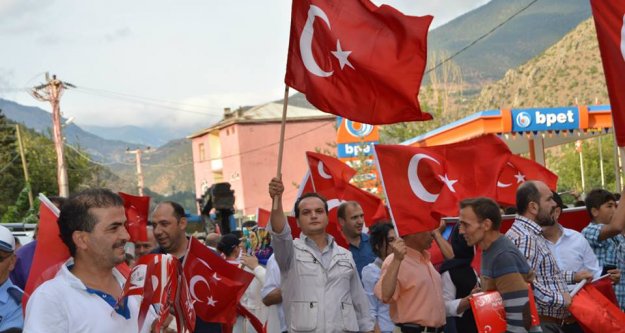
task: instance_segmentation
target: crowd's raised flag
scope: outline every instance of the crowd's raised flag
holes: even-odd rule
[[[236,320],[237,312],[236,308],[243,294],[255,276],[228,263],[192,236],[189,242],[189,248],[183,262],[183,270],[197,316],[205,321],[222,323],[232,325]]]
[[[130,242],[144,242],[148,241],[147,234],[147,225],[149,212],[150,198],[149,196],[136,196],[121,192],[119,192],[120,197],[123,199],[124,203],[125,212],[127,220],[125,225],[130,237]]]
[[[357,171],[336,158],[319,153],[311,152],[306,152],[307,159],[313,187],[315,192],[323,192],[333,188],[336,193],[342,196],[346,186],[354,175],[356,175]]]
[[[399,145],[376,145],[374,149],[376,162],[396,229],[400,236],[420,232],[433,230],[439,226],[441,216],[456,216],[458,212],[458,202],[465,198],[481,196],[496,198],[497,180],[511,154],[506,144],[494,135],[487,135],[458,143],[423,148]]]
[[[555,190],[557,185],[558,176],[540,164],[517,155],[511,154],[508,161],[499,176],[497,183],[497,194],[495,200],[499,203],[505,205],[516,205],[516,191],[519,185],[528,180],[539,180],[544,182],[550,189]]]
[[[124,288],[123,297],[135,295],[142,297],[138,318],[140,331],[143,326],[148,312],[151,305],[157,312],[157,317],[154,324],[154,331],[160,332],[172,310],[175,315],[177,328],[177,332],[193,332],[195,327],[195,312],[186,282],[182,274],[182,267],[178,259],[168,254],[149,254],[142,257],[133,268]]]
[[[625,2],[620,0],[590,0],[591,5],[594,18],[597,35],[610,101],[614,127],[617,143],[619,147],[625,147],[625,94],[623,93],[625,85]]]
[[[269,223],[270,217],[270,211],[262,208],[257,208],[257,222],[259,228],[266,228]],[[294,216],[287,216],[287,221],[290,227],[292,236],[294,239],[299,238],[301,231]]]
[[[369,124],[383,124],[432,119],[431,115],[422,111],[419,104],[418,95],[426,63],[427,49],[427,31],[432,20],[431,16],[415,17],[406,15],[387,5],[377,6],[368,0],[339,1],[319,0],[293,0],[292,5],[291,30],[285,83],[306,95],[307,99],[320,110],[342,116],[351,120]]]

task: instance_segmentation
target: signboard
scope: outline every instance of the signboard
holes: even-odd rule
[[[563,108],[547,108],[539,109],[535,108],[531,109],[512,109],[512,131],[517,132],[544,131],[555,130],[569,130],[578,129],[580,125],[579,116],[579,109],[576,107],[567,107]]]

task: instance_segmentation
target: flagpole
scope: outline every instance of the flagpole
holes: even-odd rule
[[[279,179],[283,178],[282,177],[282,172],[281,174],[283,156],[285,131],[287,111],[288,101],[289,86],[285,84],[285,89],[283,101],[283,111],[282,115],[280,135],[278,155],[277,175],[275,176]],[[273,197],[273,209],[277,209],[278,205],[277,197]]]

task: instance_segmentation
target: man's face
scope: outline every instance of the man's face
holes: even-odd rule
[[[158,243],[167,253],[176,252],[183,242],[185,237],[186,222],[186,218],[181,218],[179,222],[175,216],[173,207],[167,203],[158,205],[153,214],[152,219],[154,226],[154,235]]]
[[[468,206],[461,209],[459,216],[459,233],[463,235],[468,245],[472,246],[477,244],[483,240],[487,229],[483,221],[481,221],[475,213],[472,207]]]
[[[541,182],[537,182],[536,185],[539,191],[540,195],[540,199],[538,205],[538,210],[535,219],[536,223],[541,226],[550,226],[555,224],[555,219],[554,221],[553,216],[557,207],[557,203],[553,199],[553,194],[549,188],[545,184]]]
[[[89,213],[96,218],[96,223],[92,231],[87,234],[84,251],[95,261],[100,264],[111,268],[123,262],[125,258],[125,252],[124,245],[128,242],[130,237],[124,225],[126,221],[125,211],[123,206],[116,206],[112,207],[94,208],[89,209]]]
[[[305,235],[313,234],[324,233],[328,223],[328,218],[324,203],[321,199],[314,197],[308,197],[300,201],[299,206],[299,214],[298,223],[300,228]]]
[[[14,252],[8,252],[0,251],[0,284],[4,283],[8,279],[10,272],[14,269],[16,258]]]
[[[349,237],[355,237],[359,236],[362,232],[363,227],[364,223],[364,213],[360,205],[356,204],[352,205],[351,204],[346,207],[345,212],[345,218],[339,218],[339,222],[341,225],[344,234]]]
[[[147,234],[147,241],[145,242],[135,242],[135,258],[138,259],[142,256],[148,254],[157,247],[157,243],[154,234],[154,230],[152,229],[148,229]]]
[[[615,201],[610,200],[604,203],[597,209],[593,208],[592,210],[594,220],[598,223],[603,224],[609,224],[616,210],[617,205]]]

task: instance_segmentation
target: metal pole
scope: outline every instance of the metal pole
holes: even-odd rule
[[[598,141],[599,159],[600,166],[601,180],[601,185],[605,190],[605,180],[604,167],[602,149],[602,143],[601,136],[599,136],[597,137]]]
[[[27,162],[25,156],[23,144],[21,137],[19,124],[16,124],[16,134],[18,141],[19,148],[22,164],[25,182],[28,188],[28,192],[29,206],[33,210],[34,202],[31,185],[30,186],[29,175],[27,166]]]
[[[581,151],[579,152],[580,162],[580,168],[582,187],[582,192],[585,193],[585,181],[583,163],[583,155]]]

